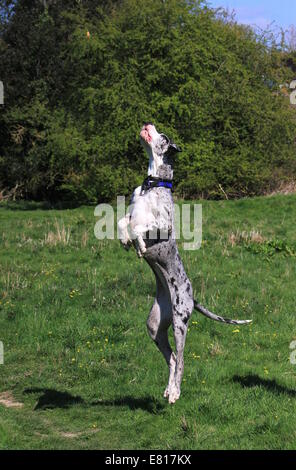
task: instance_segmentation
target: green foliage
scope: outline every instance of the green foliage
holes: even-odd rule
[[[129,0],[100,2],[100,7],[93,1],[62,2],[33,2],[19,1],[15,3],[13,16],[1,15],[0,51],[1,55],[0,74],[5,84],[5,108],[1,109],[0,186],[11,188],[18,184],[23,196],[38,199],[66,199],[82,202],[114,199],[117,194],[129,194],[146,173],[147,162],[140,145],[138,136],[142,121],[150,120],[182,146],[183,152],[176,163],[175,176],[177,194],[187,197],[224,197],[225,192],[229,197],[259,194],[276,186],[283,179],[296,177],[295,148],[296,120],[286,98],[278,93],[278,85],[292,74],[288,62],[274,45],[270,47],[248,27],[238,25],[224,13],[215,13],[202,1],[169,0]]]
[[[294,257],[296,256],[295,248],[291,246],[284,240],[276,239],[272,239],[259,244],[257,243],[253,243],[249,242],[245,244],[246,248],[251,252],[255,254],[260,254],[264,256],[268,260],[277,253],[282,254],[285,256]]]

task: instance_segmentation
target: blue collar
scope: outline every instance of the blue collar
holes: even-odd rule
[[[172,190],[172,180],[170,179],[165,179],[149,175],[143,182],[141,189],[142,193],[143,192],[147,191],[154,187],[163,187],[168,188]]]

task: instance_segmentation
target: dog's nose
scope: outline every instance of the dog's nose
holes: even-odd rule
[[[151,122],[144,122],[143,126],[146,127],[150,125],[154,126],[153,125],[153,123]]]

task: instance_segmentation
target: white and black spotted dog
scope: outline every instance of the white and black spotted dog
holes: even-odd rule
[[[149,157],[148,177],[144,181],[143,185],[135,190],[132,196],[130,209],[127,215],[119,221],[118,227],[121,243],[127,248],[134,244],[139,257],[144,257],[155,274],[156,282],[156,296],[147,321],[148,332],[155,343],[164,356],[169,368],[169,380],[163,396],[168,398],[169,403],[174,403],[180,396],[180,389],[184,367],[183,356],[188,323],[194,308],[206,316],[214,320],[226,323],[243,325],[250,323],[250,320],[231,320],[216,315],[209,311],[194,300],[191,282],[188,278],[178,252],[175,238],[174,219],[174,205],[171,191],[173,175],[173,163],[174,155],[181,150],[164,134],[159,134],[152,123],[145,123],[140,133],[141,142]],[[168,340],[168,328],[172,323],[177,353],[173,352]]]

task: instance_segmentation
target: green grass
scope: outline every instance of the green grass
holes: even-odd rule
[[[192,316],[185,351],[185,370],[181,399],[172,407],[161,397],[167,381],[167,369],[163,358],[147,335],[146,320],[155,292],[154,277],[145,262],[138,259],[134,251],[125,252],[116,241],[98,241],[93,234],[94,223],[93,208],[85,207],[69,210],[44,210],[23,204],[0,208],[0,303],[0,340],[4,343],[5,363],[0,366],[0,397],[8,391],[22,407],[0,406],[0,449],[294,449],[296,445],[296,367],[289,362],[290,342],[296,338],[295,294],[296,210],[296,195],[218,202],[203,202],[203,245],[199,251],[181,251],[181,255],[199,301],[220,314],[236,318],[253,318],[252,326],[238,328],[213,322],[196,313]],[[57,231],[65,226],[65,243],[57,240]],[[255,237],[249,234],[253,231],[260,232]]]

